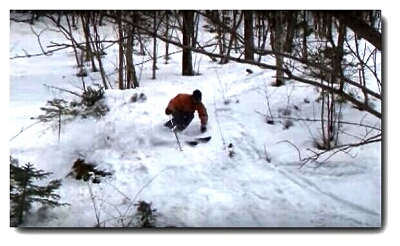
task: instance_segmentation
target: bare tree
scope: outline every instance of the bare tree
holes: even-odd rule
[[[166,12],[165,19],[166,17],[165,24],[165,38],[170,39],[172,34],[172,32],[170,30],[170,19],[172,15],[172,11],[167,10]],[[165,56],[164,54],[165,60],[165,64],[168,64],[168,60],[170,59],[169,54],[169,42],[165,43]]]
[[[152,78],[153,80],[156,79],[157,61],[157,38],[154,34],[153,41],[153,59],[152,74]],[[156,33],[158,28],[157,21],[157,11],[153,11],[153,27],[154,33]]]
[[[257,29],[258,42],[257,49],[260,50],[265,50],[266,46],[266,43],[269,31],[269,27],[270,26],[266,25],[266,20],[265,11],[256,11],[257,21],[256,27]],[[262,54],[258,54],[258,62],[260,62],[263,55]]]
[[[286,35],[283,50],[285,51],[283,52],[291,53],[293,49],[293,43],[295,34],[297,27],[297,25],[298,11],[285,11],[286,27]]]
[[[82,28],[84,33],[85,39],[85,47],[86,61],[90,61],[91,62],[92,70],[93,72],[97,72],[98,70],[95,62],[93,53],[92,48],[93,39],[92,39],[91,35],[89,21],[90,23],[90,12],[86,11],[84,11],[80,13],[81,19]]]
[[[335,17],[341,22],[351,29],[361,37],[367,40],[372,44],[379,50],[382,50],[382,36],[380,32],[373,26],[368,24],[363,18],[365,11],[327,11],[327,14],[330,14]],[[374,24],[374,21],[371,17],[371,23]]]
[[[308,15],[307,11],[302,11],[302,28],[301,26],[303,33],[302,38],[301,55],[302,59],[307,60],[308,60],[308,52],[307,50],[308,46],[307,37],[308,37],[310,32],[309,31],[308,19]]]
[[[160,40],[164,41],[182,48],[185,51],[189,50],[210,56],[216,58],[222,58],[242,63],[252,64],[263,68],[283,71],[286,78],[322,88],[323,89],[331,90],[335,94],[342,94],[341,96],[356,106],[360,107],[377,117],[381,118],[381,113],[372,107],[370,107],[347,92],[344,93],[337,88],[331,88],[328,86],[317,82],[312,78],[314,77],[318,78],[318,74],[307,73],[309,77],[297,76],[292,70],[298,70],[304,67],[295,66],[290,69],[283,67],[283,69],[278,66],[273,66],[260,62],[256,62],[229,56],[213,53],[199,48],[193,47],[186,41],[182,43],[175,40],[165,38],[165,35],[156,34]],[[280,53],[273,49],[274,50],[269,50],[255,51],[262,55],[276,55],[284,57],[294,64],[299,63],[304,65],[309,68],[319,69],[328,75],[334,73],[333,69],[331,67],[327,67],[325,63],[321,63],[317,61],[309,60],[311,59],[305,60],[300,56],[296,56],[296,54],[289,54],[282,52]],[[345,83],[358,88],[363,89],[371,96],[379,100],[381,99],[381,96],[377,93],[367,88],[364,88],[356,82],[342,75],[338,75]],[[139,25],[135,27],[148,34],[153,34],[153,31]],[[236,35],[240,41],[244,43],[244,39],[237,32]],[[221,23],[222,26],[231,32],[231,28]],[[274,44],[273,36],[270,44]],[[268,23],[272,26],[273,26],[273,23]],[[303,73],[307,71],[298,71]],[[273,30],[270,35],[274,34]]]
[[[246,60],[254,60],[254,42],[253,23],[253,11],[249,10],[245,10],[244,13],[244,37],[245,41],[244,56]]]
[[[136,36],[148,35],[150,38],[155,36],[158,40],[181,48],[183,52],[182,60],[184,65],[189,67],[182,68],[182,74],[193,75],[192,52],[196,52],[210,57],[258,66],[265,69],[280,70],[282,74],[277,73],[277,80],[283,78],[297,81],[324,89],[342,97],[357,107],[381,119],[381,111],[370,106],[362,99],[356,98],[352,93],[340,88],[351,87],[361,91],[371,99],[381,100],[380,93],[370,89],[365,83],[360,83],[356,75],[340,72],[340,67],[332,64],[339,64],[338,60],[334,63],[330,64],[310,58],[310,54],[318,54],[314,46],[314,42],[329,42],[330,35],[336,30],[332,24],[333,19],[351,29],[358,37],[366,37],[369,42],[377,46],[377,50],[370,54],[372,58],[379,51],[380,45],[375,39],[380,36],[380,12],[362,11],[337,11],[342,13],[330,13],[330,11],[302,11],[302,25],[297,25],[304,34],[297,40],[296,34],[293,39],[296,45],[302,43],[301,50],[297,47],[292,53],[276,48],[277,37],[276,32],[277,26],[284,27],[279,38],[283,46],[293,40],[286,30],[292,28],[285,14],[276,19],[274,15],[275,11],[266,11],[263,15],[268,17],[268,27],[270,31],[270,42],[272,49],[260,49],[253,44],[247,45],[248,40],[244,36],[240,29],[232,23],[228,25],[222,21],[216,23],[230,38],[229,42],[239,42],[235,47],[241,47],[241,52],[245,53],[245,48],[260,56],[267,56],[282,57],[282,64],[272,65],[236,56],[232,56],[228,52],[218,53],[206,49],[194,40],[194,13],[198,13],[208,20],[209,16],[203,11],[183,11],[180,16],[170,16],[169,23],[176,21],[183,23],[179,26],[184,34],[182,42],[171,34],[166,36],[164,30],[155,32],[151,25],[146,25],[140,20],[135,21],[123,15],[122,23],[131,25]],[[93,25],[92,39],[93,50],[100,66],[101,60],[99,56],[102,52],[103,41],[96,33],[96,25]],[[341,86],[333,88],[326,84],[320,83],[320,74],[316,71],[321,71],[326,81],[331,81],[330,77],[335,77]],[[358,25],[350,25],[343,15],[347,13],[352,16],[359,14],[356,21]],[[117,17],[113,11],[105,11],[103,16],[116,21]],[[314,23],[315,40],[310,40],[309,35]],[[381,85],[379,73],[375,72],[377,83]],[[371,68],[364,71],[372,73],[378,69],[371,67],[365,66]],[[83,49],[83,45],[75,42],[77,50]],[[106,74],[102,72],[102,77],[106,82]],[[275,25],[278,21],[282,25]],[[245,11],[242,16],[245,20]],[[138,42],[144,45],[144,42]],[[338,52],[337,48],[334,52]]]
[[[134,36],[134,32],[135,28],[130,24],[128,22],[125,26],[126,36],[126,42],[124,46],[125,48],[124,52],[125,56],[126,64],[126,88],[134,88],[139,87],[139,83],[137,78],[136,73],[135,67],[133,61],[133,54]],[[128,15],[127,16],[128,20],[130,17],[131,21],[135,20],[135,11],[134,11]]]
[[[63,33],[69,36],[69,38],[71,41],[73,50],[74,50],[75,57],[78,69],[79,68],[83,67],[83,65],[79,58],[78,48],[78,44],[75,39],[73,35],[71,24],[71,23],[68,17],[66,19],[68,27],[68,31]],[[64,31],[66,30],[64,29],[63,29]]]
[[[117,12],[117,18],[118,38],[118,48],[119,46],[118,53],[118,59],[119,63],[118,70],[118,81],[119,89],[125,89],[124,86],[124,36],[122,20],[122,12],[123,11],[119,10]]]
[[[279,86],[280,86],[284,84],[284,73],[283,69],[284,59],[282,55],[283,51],[284,40],[285,34],[283,27],[284,23],[284,15],[283,11],[276,11],[275,16],[276,23],[275,28],[275,34],[274,47],[276,52],[275,56],[276,58],[276,68],[277,66],[276,75],[276,82],[272,85]]]
[[[93,47],[94,53],[98,62],[100,73],[102,79],[103,85],[105,89],[109,89],[110,88],[108,79],[105,72],[102,60],[103,53],[103,49],[100,35],[98,31],[97,25],[93,25],[94,38]]]
[[[194,12],[190,10],[185,10],[187,11],[182,11],[183,20],[182,21],[182,37],[183,35],[182,43],[183,47],[182,58],[182,75],[187,76],[193,76],[194,74],[192,60],[192,50],[186,47],[194,47],[192,46],[193,28],[193,24]]]
[[[209,11],[181,11],[179,15],[167,15],[165,29],[157,29],[155,12],[133,11],[131,16],[112,11],[103,12],[105,17],[115,25],[121,27],[123,32],[119,34],[119,39],[110,41],[114,43],[124,40],[120,45],[124,56],[120,55],[120,68],[124,67],[124,57],[125,59],[126,84],[119,88],[129,88],[131,81],[135,77],[132,53],[134,40],[139,42],[142,54],[149,54],[154,68],[158,57],[155,50],[148,52],[146,42],[152,37],[154,47],[158,46],[157,42],[164,42],[166,46],[173,45],[182,49],[182,75],[194,76],[192,54],[194,53],[206,55],[214,60],[220,59],[222,64],[230,61],[257,66],[261,68],[276,71],[276,84],[284,84],[284,80],[291,80],[313,86],[321,93],[321,110],[322,146],[326,150],[340,150],[380,141],[380,129],[373,129],[374,137],[367,136],[358,142],[339,145],[331,140],[337,140],[337,134],[341,130],[338,118],[340,113],[340,100],[348,102],[354,107],[364,111],[380,120],[382,116],[381,110],[373,105],[374,101],[380,102],[382,98],[381,92],[380,63],[378,59],[382,48],[380,18],[380,11],[256,11],[234,11],[212,12],[220,13],[217,18],[212,19]],[[89,22],[83,23],[85,39],[83,43],[76,42],[76,32],[72,35],[73,24],[60,28],[70,43],[60,45],[56,48],[73,48],[77,54],[82,51],[93,52],[98,63],[104,87],[108,88],[108,79],[102,64],[105,41],[99,35],[97,22],[93,21],[91,30],[86,27]],[[219,33],[219,41],[204,45],[198,43],[196,35],[199,26],[195,19],[200,15],[207,20],[212,21]],[[277,64],[273,65],[261,61],[261,56],[273,56]],[[372,89],[366,80],[371,78],[376,80],[378,90]],[[232,46],[239,49],[242,55],[230,55]],[[179,40],[177,33],[171,32],[175,29],[181,31],[183,39]],[[254,31],[258,34],[258,45],[254,44]],[[225,21],[230,14],[233,18],[231,22]],[[76,56],[78,66],[84,63]],[[255,26],[253,19],[257,21],[258,29],[254,30]],[[118,75],[120,83],[125,78]],[[254,55],[258,55],[258,61],[254,61]],[[270,41],[271,49],[265,44]],[[165,56],[170,52],[166,47]],[[90,42],[92,51],[87,48]],[[175,28],[173,23],[179,23]],[[42,55],[47,54],[45,49]],[[91,16],[97,16],[93,12]],[[356,47],[353,51],[350,47]],[[93,58],[92,64],[96,64]],[[57,19],[53,17],[56,24]],[[317,152],[316,157],[320,156]]]
[[[228,56],[230,56],[230,53],[235,42],[236,45],[237,43],[237,39],[235,33],[239,32],[238,31],[238,29],[241,24],[241,22],[243,18],[243,11],[242,13],[238,13],[240,12],[236,10],[233,10],[233,21],[231,22],[232,24],[232,29],[230,33],[229,43],[228,46],[226,54]],[[221,60],[222,65],[228,62],[230,60],[223,58]],[[239,20],[237,20],[237,16],[239,15]],[[235,48],[236,50],[236,47]]]

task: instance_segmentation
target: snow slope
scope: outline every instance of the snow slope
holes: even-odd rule
[[[318,136],[320,124],[293,119],[293,126],[286,130],[278,120],[274,126],[266,123],[265,115],[281,116],[285,110],[290,110],[292,118],[318,119],[320,109],[315,100],[318,96],[312,87],[290,81],[283,87],[270,87],[275,72],[241,64],[232,63],[219,65],[200,55],[194,56],[200,63],[200,76],[184,77],[180,75],[181,53],[174,54],[168,64],[159,60],[156,80],[151,80],[151,63],[145,63],[141,72],[140,87],[134,90],[106,90],[106,101],[110,112],[100,120],[80,120],[64,125],[60,140],[55,130],[50,129],[48,125],[37,124],[17,135],[20,131],[33,123],[29,118],[38,116],[46,101],[58,97],[73,99],[73,95],[42,86],[46,84],[80,92],[81,80],[75,76],[76,70],[71,50],[63,50],[50,55],[10,60],[10,124],[8,132],[10,141],[10,154],[22,163],[31,162],[37,167],[53,173],[51,179],[62,178],[63,184],[59,191],[62,201],[72,205],[46,210],[35,206],[33,215],[24,225],[31,227],[93,227],[98,223],[105,227],[124,227],[135,212],[134,204],[141,200],[151,203],[158,213],[157,226],[196,227],[382,227],[381,144],[377,143],[353,149],[350,154],[338,153],[327,163],[316,168],[312,165],[302,166],[296,148],[284,141],[289,141],[297,147],[303,156],[311,153],[306,149],[313,148],[313,137]],[[163,113],[168,101],[179,92],[190,92],[199,88],[203,93],[203,101],[209,113],[209,127],[207,133],[213,137],[209,143],[191,147],[183,145],[183,151],[179,150],[173,133],[161,126],[169,118]],[[111,177],[103,179],[101,184],[93,184],[65,177],[78,156],[114,173]],[[35,37],[27,24],[10,22],[10,57],[23,54],[23,49],[32,54],[40,51]],[[346,104],[342,111],[343,118],[350,122],[381,126],[380,121]],[[199,134],[200,125],[197,115],[187,130],[180,135],[181,139],[190,138]],[[41,36],[44,43],[51,41],[66,42],[61,35],[47,30]],[[109,71],[115,67],[116,47],[112,47],[106,58]],[[356,126],[346,125],[345,130],[362,137],[367,129]],[[130,99],[134,93],[145,93],[147,101],[132,103]],[[86,83],[99,83],[99,74],[90,73]],[[229,158],[227,146],[232,143],[235,154]],[[106,25],[105,36],[114,32]],[[352,140],[351,136],[343,135],[341,141]],[[33,27],[42,30],[43,24],[38,23]],[[245,73],[246,68],[253,69],[253,74]]]

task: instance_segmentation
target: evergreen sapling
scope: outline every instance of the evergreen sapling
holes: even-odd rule
[[[59,179],[52,180],[45,186],[40,186],[35,184],[34,180],[43,180],[53,173],[36,169],[33,164],[29,163],[29,162],[20,167],[17,160],[10,157],[10,226],[17,227],[21,225],[25,220],[26,215],[29,214],[33,204],[37,202],[51,207],[56,207],[68,204],[66,203],[59,203],[60,196],[54,192],[61,186],[61,180]]]

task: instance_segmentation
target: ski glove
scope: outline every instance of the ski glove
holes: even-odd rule
[[[168,108],[165,109],[165,114],[168,115],[172,114],[172,110],[171,110]]]
[[[204,133],[207,129],[205,125],[202,125],[200,131],[201,129],[201,133]]]

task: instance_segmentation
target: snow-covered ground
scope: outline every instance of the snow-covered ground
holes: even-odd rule
[[[7,133],[10,140],[10,154],[22,163],[30,162],[39,168],[54,173],[51,178],[63,178],[63,184],[59,191],[62,201],[72,205],[49,210],[44,218],[38,215],[27,221],[26,226],[65,227],[94,227],[98,221],[105,227],[123,227],[122,221],[130,218],[134,211],[134,205],[139,199],[150,203],[159,212],[157,226],[203,227],[380,227],[382,219],[381,143],[377,143],[354,149],[349,154],[339,153],[332,157],[329,162],[317,168],[307,165],[302,167],[296,149],[285,141],[289,141],[298,148],[303,156],[309,154],[308,148],[313,148],[313,136],[317,138],[320,126],[318,122],[293,121],[293,126],[286,130],[278,120],[274,125],[266,124],[264,115],[271,113],[274,117],[281,116],[284,110],[290,110],[292,118],[317,119],[319,115],[319,104],[314,101],[318,96],[313,88],[289,81],[285,87],[270,87],[275,72],[232,62],[222,66],[211,62],[208,57],[193,56],[200,64],[200,76],[180,77],[181,53],[173,55],[167,64],[159,60],[156,80],[151,80],[151,64],[146,62],[141,73],[140,87],[135,90],[106,90],[106,101],[111,111],[100,120],[78,120],[64,126],[60,141],[56,132],[47,125],[36,125],[15,136],[34,121],[29,119],[43,113],[40,109],[49,100],[56,98],[73,99],[73,95],[42,86],[46,84],[80,92],[81,80],[77,77],[72,50],[65,50],[46,56],[10,60],[10,125]],[[191,93],[195,88],[203,91],[203,101],[209,113],[209,127],[207,133],[213,137],[211,142],[194,147],[184,146],[180,152],[173,133],[161,126],[168,118],[163,112],[170,98],[181,92]],[[81,157],[113,173],[112,177],[104,179],[101,184],[91,184],[65,177],[77,157]],[[31,54],[41,51],[29,25],[10,22],[10,57],[23,54],[23,50]],[[343,120],[382,127],[378,119],[345,105],[342,110]],[[180,136],[181,140],[198,135],[200,126],[197,115],[191,125]],[[66,42],[60,34],[47,30],[41,36],[43,43],[51,41]],[[345,124],[345,131],[362,137],[366,129]],[[134,103],[129,100],[134,93],[145,93],[147,101]],[[115,50],[110,49],[106,60],[111,71],[115,63]],[[99,75],[91,73],[85,80],[89,83],[98,82]],[[235,154],[229,158],[226,146],[232,143]],[[44,29],[44,24],[38,23],[32,27],[38,32]],[[107,25],[103,32],[114,33]],[[253,69],[253,74],[245,73],[246,68]],[[342,142],[353,139],[343,135]]]
[[[319,125],[295,121],[293,127],[283,131],[281,124],[267,125],[263,116],[254,110],[268,115],[267,94],[272,112],[276,117],[286,107],[289,94],[291,108],[295,105],[301,110],[292,109],[292,116],[317,118],[319,106],[313,102],[317,95],[306,85],[289,83],[286,87],[277,88],[268,86],[275,72],[233,63],[222,66],[212,63],[204,56],[201,61],[200,76],[190,78],[180,76],[180,55],[173,56],[168,65],[158,62],[157,80],[151,80],[151,64],[145,64],[141,78],[141,87],[136,90],[117,91],[113,90],[106,91],[106,101],[111,110],[102,120],[73,122],[65,126],[59,143],[56,131],[50,131],[46,125],[36,125],[9,141],[23,129],[34,122],[28,118],[38,116],[46,102],[56,97],[73,98],[70,94],[48,89],[43,84],[80,91],[81,80],[74,76],[76,70],[72,52],[56,52],[52,56],[10,60],[10,84],[6,86],[4,113],[9,115],[9,122],[2,135],[7,137],[3,140],[11,155],[23,163],[28,161],[43,169],[55,173],[51,178],[64,178],[75,159],[80,155],[104,168],[113,171],[114,175],[98,185],[91,184],[100,218],[105,226],[122,226],[117,220],[133,213],[133,203],[140,199],[151,202],[160,214],[158,220],[159,226],[208,227],[212,226],[295,227],[380,227],[383,216],[389,234],[394,238],[393,231],[397,213],[395,207],[382,204],[383,190],[382,183],[393,192],[396,186],[396,166],[380,168],[391,159],[381,155],[389,152],[377,144],[354,149],[351,153],[355,158],[342,154],[336,155],[320,168],[301,167],[297,151],[283,140],[291,141],[306,155],[312,139],[309,129],[317,133]],[[191,92],[195,87],[201,90],[210,118],[209,132],[213,137],[209,143],[191,147],[186,146],[180,152],[172,133],[162,129],[161,124],[169,118],[163,112],[170,98],[179,92]],[[64,179],[60,192],[63,202],[68,202],[72,206],[50,209],[44,219],[39,213],[28,222],[28,226],[63,227],[93,227],[97,222],[88,184],[74,179]],[[329,236],[319,233],[311,235],[290,235],[280,233],[276,235],[268,234],[267,243],[290,242],[310,245],[324,243],[362,243],[379,244],[388,237],[346,234]],[[10,23],[10,44],[4,55],[10,57],[23,53],[22,48],[32,54],[40,50],[29,26]],[[347,105],[342,114],[349,121],[359,122],[365,115]],[[136,233],[135,240],[167,242],[170,235],[151,235],[145,239]],[[97,242],[104,245],[115,242],[114,238],[110,234],[91,237],[90,242]],[[201,236],[190,234],[172,238],[173,244],[199,240]],[[146,93],[147,101],[140,103],[130,103],[130,97],[137,92]],[[67,42],[54,33],[45,32],[42,36],[44,42],[54,41]],[[197,134],[199,123],[196,117],[183,137]],[[222,240],[248,244],[248,239],[232,234]],[[3,198],[4,224],[8,228],[9,202]],[[226,147],[227,143],[233,143],[236,155],[231,159],[227,154]],[[55,243],[51,233],[45,235],[42,244]],[[86,83],[98,82],[99,75],[91,74]],[[3,187],[8,187],[9,173],[3,172]],[[377,120],[368,116],[363,122],[382,124]],[[110,51],[110,70],[117,61]],[[391,205],[398,200],[392,192],[389,200]],[[347,131],[357,134],[360,129],[348,127]],[[216,242],[214,235],[208,235],[208,243]],[[232,99],[230,104],[223,104],[224,96]],[[387,92],[393,94],[395,86],[393,82]],[[396,129],[392,124],[390,135],[396,135]],[[21,240],[31,243],[31,238],[26,235]],[[249,67],[255,72],[249,75],[244,71]],[[261,239],[261,235],[251,233],[251,237]],[[83,239],[83,235],[76,234],[74,238]],[[272,161],[266,162],[266,152]],[[305,98],[311,100],[310,104],[304,103]],[[3,162],[9,158],[7,150]],[[4,196],[8,196],[8,189],[4,189]],[[389,149],[387,138],[384,147]],[[397,114],[392,107],[391,115]]]

